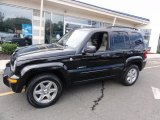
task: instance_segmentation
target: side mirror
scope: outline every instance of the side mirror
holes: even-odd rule
[[[88,46],[84,49],[84,53],[95,53],[96,51],[96,47],[94,46]]]

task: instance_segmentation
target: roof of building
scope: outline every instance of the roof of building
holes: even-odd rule
[[[149,19],[137,16],[126,13],[121,12],[109,9],[97,6],[90,4],[86,3],[76,0],[70,0],[77,3],[78,3],[82,5],[91,6],[89,7],[97,8],[104,11],[115,14],[117,14],[130,17],[134,18],[145,21],[149,22],[150,20]]]

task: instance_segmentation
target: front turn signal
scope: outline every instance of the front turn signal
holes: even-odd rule
[[[8,78],[9,83],[13,84],[17,83],[17,80],[16,79]]]

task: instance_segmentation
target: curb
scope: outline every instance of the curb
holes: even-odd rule
[[[0,75],[4,73],[3,72],[6,66],[6,63],[10,60],[0,60]]]
[[[0,75],[2,75],[4,70],[5,69],[0,68]]]
[[[3,70],[0,69],[0,75],[2,75],[3,74]]]
[[[5,66],[0,66],[0,75],[4,73],[3,72],[5,68]]]

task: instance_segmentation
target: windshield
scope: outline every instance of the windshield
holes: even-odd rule
[[[85,30],[73,30],[75,31],[71,31],[63,36],[58,42],[58,44],[65,46],[73,47],[74,48],[78,47],[78,45],[82,43],[84,39],[88,34],[89,32]]]

